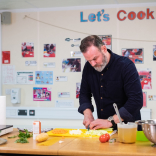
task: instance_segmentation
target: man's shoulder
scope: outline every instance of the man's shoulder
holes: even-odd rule
[[[88,61],[87,62],[86,60],[85,65],[84,67],[89,68],[91,68],[92,67]]]
[[[88,61],[85,62],[87,63],[85,63],[83,71],[89,73],[93,71],[94,69]]]

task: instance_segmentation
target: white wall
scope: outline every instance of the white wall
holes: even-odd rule
[[[136,65],[137,68],[152,68],[152,90],[147,90],[147,95],[155,95],[156,91],[156,77],[155,66],[156,62],[153,61],[153,46],[156,42],[136,41],[119,40],[115,38],[122,38],[136,40],[156,40],[156,33],[155,29],[156,21],[151,19],[146,19],[140,20],[136,18],[133,22],[127,19],[124,21],[119,21],[117,18],[117,11],[124,9],[127,13],[131,11],[135,11],[136,13],[142,10],[146,12],[146,7],[140,7],[135,8],[109,8],[105,9],[105,13],[109,14],[110,20],[107,22],[102,21],[88,22],[84,23],[80,22],[80,12],[83,11],[85,20],[90,13],[96,13],[102,9],[97,9],[60,11],[38,12],[30,12],[12,13],[12,24],[8,25],[2,25],[2,51],[11,51],[11,65],[15,65],[15,70],[31,70],[35,71],[39,70],[41,71],[52,70],[55,78],[55,76],[68,76],[68,82],[54,82],[52,86],[47,85],[42,87],[52,87],[52,101],[48,102],[34,102],[32,96],[33,91],[33,87],[39,87],[39,85],[2,85],[2,94],[5,95],[5,90],[8,89],[21,87],[21,104],[13,105],[10,101],[10,95],[6,95],[7,97],[7,107],[55,107],[55,102],[58,98],[57,93],[60,92],[70,92],[70,98],[65,98],[74,100],[74,106],[76,109],[79,105],[78,99],[76,99],[76,83],[81,81],[81,77],[82,73],[62,73],[62,59],[66,58],[70,58],[70,51],[77,51],[80,49],[77,47],[71,47],[71,44],[77,44],[80,42],[66,42],[64,38],[83,38],[91,34],[102,35],[112,35],[112,51],[117,54],[121,55],[121,48],[144,48],[144,64]],[[43,125],[48,126],[48,125],[56,127],[67,127],[71,126],[83,128],[82,120],[56,120],[38,119],[41,120]],[[22,58],[21,53],[21,42],[34,42],[34,58]],[[56,58],[43,58],[43,44],[47,43],[56,43]],[[7,118],[7,124],[12,124],[18,126],[30,126],[34,119],[15,119]],[[152,118],[156,118],[156,107],[154,101],[147,101],[147,108],[152,109]],[[43,62],[56,62],[56,68],[49,68],[45,69],[43,66]],[[25,66],[25,60],[37,60],[37,66],[33,66],[29,67]],[[85,60],[82,56],[81,61],[81,68],[82,70],[85,63]],[[24,19],[25,15],[38,20],[42,22],[36,21],[25,17]],[[52,26],[53,25],[65,28],[72,31],[62,29]],[[154,11],[156,7],[150,7],[150,11]]]

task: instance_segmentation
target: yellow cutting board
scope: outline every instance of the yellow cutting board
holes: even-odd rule
[[[87,133],[85,132],[89,130],[85,129],[79,129],[83,132],[80,134],[72,134],[72,136],[69,132],[71,130],[78,130],[76,129],[71,129],[59,128],[55,128],[58,129],[63,129],[68,131],[67,133],[63,134],[54,134],[53,135],[52,130],[46,133],[50,136],[56,136],[63,137],[61,136],[68,137],[100,137],[96,135],[88,135],[84,134]],[[104,130],[108,132],[109,134],[113,132],[113,129],[111,128],[107,128],[109,129],[99,129],[96,131],[100,130]]]

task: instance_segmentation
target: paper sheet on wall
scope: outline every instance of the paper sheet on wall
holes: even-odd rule
[[[61,98],[69,98],[70,96],[70,92],[58,92],[58,97]]]
[[[33,71],[17,71],[16,74],[16,84],[33,84]]]
[[[56,76],[55,78],[56,82],[60,82],[67,81],[67,76]]]
[[[156,101],[156,95],[148,95],[148,100],[151,101]]]
[[[13,65],[6,65],[2,66],[3,75],[2,73],[3,77],[3,84],[15,84],[15,66]]]
[[[37,66],[37,61],[25,61],[25,66]]]
[[[74,107],[74,100],[56,100],[55,103],[55,107],[60,107],[58,108],[62,107],[69,108]]]
[[[43,65],[43,67],[48,68],[55,67],[55,62],[45,62]]]

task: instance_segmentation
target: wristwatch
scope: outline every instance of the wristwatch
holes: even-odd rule
[[[110,116],[107,120],[111,122],[112,123],[112,127],[115,127],[116,126],[116,122],[115,124],[113,116]]]

